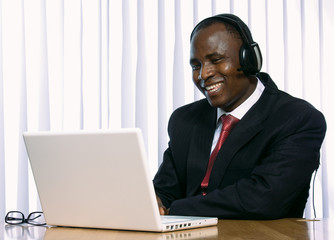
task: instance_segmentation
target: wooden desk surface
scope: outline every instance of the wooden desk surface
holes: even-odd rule
[[[76,228],[54,227],[50,228],[25,225],[19,226],[8,225],[1,222],[0,227],[0,239],[30,239],[59,240],[63,239],[80,240],[103,240],[107,239],[109,240],[138,239],[153,240],[192,239],[281,239],[322,239],[334,239],[334,228],[332,231],[334,221],[331,219],[321,219],[317,221],[310,221],[303,219],[282,219],[278,220],[262,221],[240,220],[219,220],[218,226],[179,231],[168,233],[158,233],[110,230],[86,229]]]

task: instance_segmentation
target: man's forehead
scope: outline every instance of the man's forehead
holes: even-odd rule
[[[208,25],[206,25],[200,28],[195,32],[193,36],[192,41],[197,37],[200,35],[202,35],[204,33],[211,32],[211,34],[212,34],[219,31],[226,31],[227,29],[225,23],[221,22],[215,22]]]
[[[191,47],[207,45],[207,44],[211,45],[215,45],[222,44],[225,42],[228,42],[232,40],[232,36],[229,30],[224,25],[218,26],[211,25],[213,26],[211,27],[204,28],[198,31],[191,41]]]
[[[214,44],[216,41],[222,41],[223,39],[227,39],[227,34],[228,32],[224,24],[220,24],[219,26],[218,23],[216,27],[216,25],[211,25],[202,29],[201,29],[197,32],[194,35],[190,43],[191,47],[193,47],[195,45],[200,45],[208,43]]]
[[[232,52],[237,52],[239,55],[239,50],[243,42],[241,38],[236,39],[231,33],[227,27],[223,25],[218,26],[218,23],[217,26],[211,26],[201,29],[194,35],[190,45],[190,61],[194,61],[192,60],[203,57],[208,58],[218,55],[229,55],[234,53]]]

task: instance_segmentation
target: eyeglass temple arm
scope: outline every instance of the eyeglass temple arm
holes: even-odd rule
[[[34,220],[42,216],[40,215],[37,216],[33,218],[29,218],[29,220]]]

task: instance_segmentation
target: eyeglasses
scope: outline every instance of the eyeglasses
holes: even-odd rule
[[[33,225],[38,226],[46,225],[43,212],[31,212],[26,219],[24,215],[22,212],[18,211],[11,211],[9,212],[8,212],[5,218],[5,222],[9,224],[16,225],[26,223]]]

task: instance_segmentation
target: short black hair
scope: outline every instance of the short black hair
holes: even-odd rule
[[[212,25],[217,23],[221,23],[224,24],[229,33],[235,38],[244,40],[243,39],[238,30],[232,25],[228,23],[222,21],[215,18],[211,18],[206,21],[203,22],[194,29],[191,35],[190,40],[192,40],[192,39],[196,33],[202,29],[204,29]]]
[[[230,32],[234,33],[238,32],[239,34],[237,35],[241,36],[242,40],[249,43],[254,41],[253,40],[252,35],[248,27],[240,18],[235,15],[231,14],[219,14],[207,18],[199,22],[194,28],[190,36],[190,41],[191,41],[193,37],[199,30],[210,26],[216,23],[224,23],[227,28]],[[234,34],[234,36],[238,36],[236,35]]]

